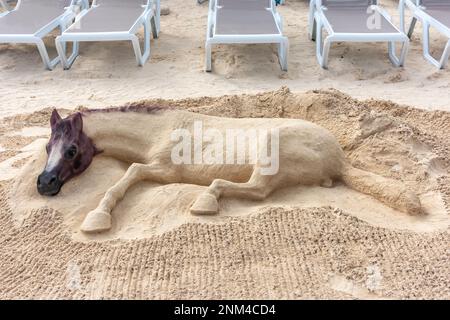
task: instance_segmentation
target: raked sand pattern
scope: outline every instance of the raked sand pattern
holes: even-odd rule
[[[297,95],[284,88],[277,91],[260,94],[179,100],[142,101],[133,105],[142,106],[158,103],[205,114],[233,117],[278,117],[307,119],[329,129],[336,137],[354,166],[401,181],[417,191],[428,214],[421,217],[412,217],[391,209],[371,198],[339,185],[334,188],[290,188],[276,193],[263,202],[231,200],[223,202],[219,215],[211,217],[195,217],[186,212],[191,201],[204,187],[185,185],[160,186],[144,182],[132,188],[113,213],[115,223],[111,231],[97,235],[85,235],[78,231],[84,216],[111,183],[105,176],[113,180],[123,174],[127,166],[99,156],[88,171],[67,185],[57,198],[45,199],[35,194],[35,177],[23,177],[24,168],[38,162],[34,157],[48,136],[49,109],[5,119],[0,126],[0,236],[0,298],[69,298],[80,299],[103,298],[149,299],[266,298],[317,298],[360,299],[421,298],[450,299],[450,215],[450,138],[450,114],[446,112],[428,112],[381,101],[357,101],[337,91],[317,91]],[[92,186],[86,193],[75,191],[84,186]]]

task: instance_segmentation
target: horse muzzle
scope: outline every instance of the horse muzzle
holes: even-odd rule
[[[59,179],[57,174],[49,172],[44,172],[40,175],[38,176],[37,183],[37,189],[39,193],[40,194],[46,196],[54,196],[58,194],[63,184],[63,182]]]

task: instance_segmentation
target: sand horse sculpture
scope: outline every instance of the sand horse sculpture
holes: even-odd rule
[[[398,210],[412,214],[420,214],[422,210],[418,196],[398,181],[386,178],[352,167],[346,159],[340,146],[332,134],[324,128],[306,121],[293,119],[229,119],[198,114],[185,111],[155,107],[141,108],[128,107],[76,112],[63,120],[55,109],[51,116],[51,136],[47,147],[48,159],[44,170],[37,180],[37,187],[40,195],[53,196],[58,194],[63,184],[86,169],[98,152],[130,164],[124,176],[107,191],[97,208],[87,214],[81,227],[83,232],[100,232],[111,228],[111,212],[132,185],[140,181],[147,180],[162,184],[183,183],[207,186],[190,207],[191,214],[216,214],[219,209],[218,200],[222,197],[262,200],[280,188],[297,185],[319,185],[332,188],[334,181],[342,181],[351,188],[371,196]],[[189,162],[189,157],[198,151],[207,151],[213,143],[211,137],[198,146],[188,144],[187,149],[180,148],[180,138],[200,123],[204,131],[214,127],[215,136],[230,129],[248,130],[257,129],[270,135],[274,132],[278,134],[276,142],[262,139],[272,146],[277,145],[278,149],[266,148],[277,152],[277,171],[262,173],[268,161],[257,157],[254,162],[246,161],[235,164],[215,162],[205,163],[198,159]],[[188,160],[180,163],[179,159],[174,160],[174,153]],[[183,129],[176,140],[173,132]],[[223,155],[228,159],[238,155],[236,150],[233,155]]]

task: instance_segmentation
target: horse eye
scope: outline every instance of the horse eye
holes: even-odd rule
[[[65,158],[68,160],[72,160],[77,154],[77,147],[73,145],[74,146],[68,147],[70,148],[66,150],[65,154]]]

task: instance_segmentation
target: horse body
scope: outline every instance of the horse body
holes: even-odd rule
[[[132,185],[145,179],[164,184],[175,183],[187,183],[208,186],[205,192],[198,197],[190,209],[192,214],[213,214],[219,212],[218,200],[222,197],[244,198],[254,200],[264,199],[275,190],[292,185],[319,185],[331,187],[335,181],[341,180],[354,189],[372,195],[394,208],[412,213],[421,213],[421,206],[417,196],[405,188],[401,183],[353,168],[347,161],[342,150],[333,135],[325,129],[310,122],[294,119],[230,119],[210,116],[177,110],[161,110],[157,109],[140,112],[127,109],[113,109],[105,111],[98,110],[82,113],[77,121],[82,121],[82,133],[91,139],[93,145],[107,155],[131,164],[125,176],[107,191],[97,208],[88,214],[82,225],[82,230],[86,232],[94,232],[106,230],[111,227],[111,212]],[[245,161],[238,163],[190,163],[174,163],[173,152],[179,142],[173,139],[174,131],[182,129],[192,132],[199,122],[202,126],[202,134],[213,128],[215,135],[226,137],[230,129],[247,130],[258,130],[267,136],[265,141],[270,140],[269,132],[277,132],[278,154],[278,170],[270,174],[263,174],[263,170],[268,164],[263,162],[262,154],[258,153],[252,164],[250,151],[245,154]],[[208,140],[197,146],[194,144],[189,148],[191,153],[208,150],[216,141]],[[227,158],[228,149],[224,148],[223,159]],[[233,148],[232,158],[237,158],[237,151]],[[74,121],[70,118],[54,122]],[[49,159],[56,158],[49,153]]]
[[[249,163],[249,151],[245,155],[245,163],[221,164],[216,165],[194,164],[173,165],[171,158],[171,152],[177,142],[169,140],[173,131],[182,128],[192,131],[194,126],[194,122],[202,122],[203,132],[212,127],[226,137],[226,130],[237,129],[245,132],[249,129],[267,131],[275,129],[279,130],[279,151],[280,169],[287,171],[295,167],[295,172],[291,172],[290,177],[301,175],[303,184],[320,184],[320,179],[339,178],[343,162],[345,161],[344,155],[331,134],[319,126],[302,120],[288,119],[230,119],[203,115],[177,110],[171,110],[153,113],[127,112],[90,112],[83,114],[84,131],[93,141],[95,145],[107,155],[129,163],[151,164],[157,163],[177,171],[178,182],[190,183],[200,185],[210,185],[214,180],[219,178],[234,182],[247,182],[254,170],[255,165]],[[207,148],[208,142],[203,141],[203,148]],[[223,156],[226,157],[226,149]],[[295,178],[297,184],[299,179]]]

